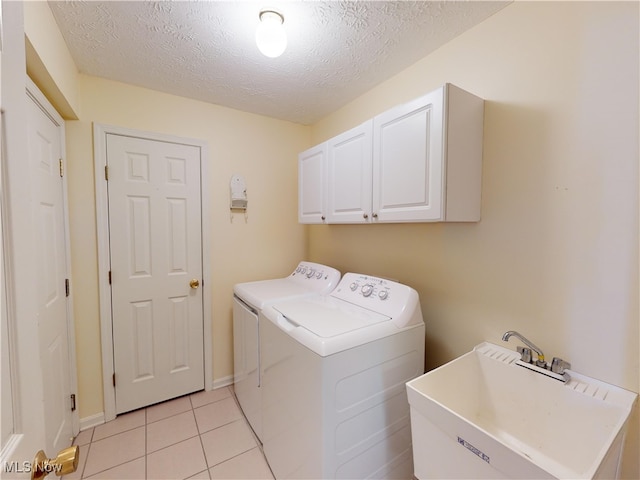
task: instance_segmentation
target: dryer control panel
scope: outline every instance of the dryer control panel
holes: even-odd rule
[[[305,285],[323,292],[329,292],[338,284],[341,275],[339,271],[331,267],[311,262],[300,262],[294,271],[290,274],[288,278],[293,281]]]

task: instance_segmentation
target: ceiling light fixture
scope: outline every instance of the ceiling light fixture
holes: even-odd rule
[[[256,43],[260,51],[266,56],[271,58],[275,58],[281,55],[287,47],[287,38],[283,27],[284,19],[283,15],[273,10],[262,10],[259,15],[260,23],[257,28],[256,33]]]

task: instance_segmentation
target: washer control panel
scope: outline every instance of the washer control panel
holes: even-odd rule
[[[393,295],[391,295],[394,285],[401,285],[394,282],[381,278],[364,275],[354,274],[348,274],[352,277],[348,286],[348,290],[353,294],[352,298],[364,297],[365,298],[371,297],[375,299],[376,298],[382,301],[388,300]]]
[[[389,292],[391,291],[391,287],[389,284],[389,280],[385,280],[378,278],[373,280],[369,277],[360,282],[355,280],[349,285],[349,289],[357,295],[361,295],[364,297],[377,297],[381,300],[386,300],[389,296]]]
[[[334,297],[393,317],[401,314],[406,307],[407,303],[415,292],[412,288],[388,279],[361,274],[353,273],[346,273],[336,288],[330,295]]]
[[[389,316],[393,321],[401,326],[406,326],[407,322],[422,321],[421,312],[414,319],[411,315],[419,301],[417,292],[409,286],[387,279],[356,273],[346,273],[330,296],[373,311]]]

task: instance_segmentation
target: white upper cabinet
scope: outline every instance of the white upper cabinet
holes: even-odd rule
[[[373,121],[369,120],[363,124],[335,137],[328,141],[328,212],[327,219],[328,223],[362,223],[370,220],[372,198],[371,194],[372,176],[372,145]]]
[[[373,220],[381,222],[414,222],[442,220],[442,194],[444,187],[442,183],[443,161],[443,88],[427,95],[392,109],[374,118],[373,179]]]
[[[326,205],[327,187],[326,183],[327,175],[327,146],[326,142],[299,154],[298,165],[298,178],[299,182],[298,201],[298,211],[299,223],[318,224],[325,223],[326,219]]]
[[[308,162],[309,152],[320,148],[324,153],[326,176],[318,173],[300,182],[300,199],[306,203],[300,206],[300,212],[312,210],[312,200],[326,192],[324,215],[327,223],[429,222],[438,221],[480,221],[483,122],[484,104],[483,100],[455,86],[449,84],[417,99],[386,111],[361,125],[301,154],[299,166],[302,180],[303,163]],[[304,223],[321,223],[316,220],[304,220],[301,212],[300,221]],[[308,187],[314,193],[302,194]]]

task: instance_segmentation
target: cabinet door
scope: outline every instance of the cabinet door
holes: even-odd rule
[[[323,143],[299,154],[298,167],[298,173],[299,179],[298,186],[299,190],[298,195],[298,210],[299,222],[308,224],[317,223],[324,223],[326,216],[325,210],[326,202],[326,158],[327,144]]]
[[[443,87],[433,92],[408,103],[394,108],[374,118],[373,177],[373,221],[394,222],[436,221],[443,218],[443,92]]]
[[[328,141],[328,223],[366,223],[371,221],[372,149],[372,130],[373,122],[369,120],[363,124],[335,137]]]

